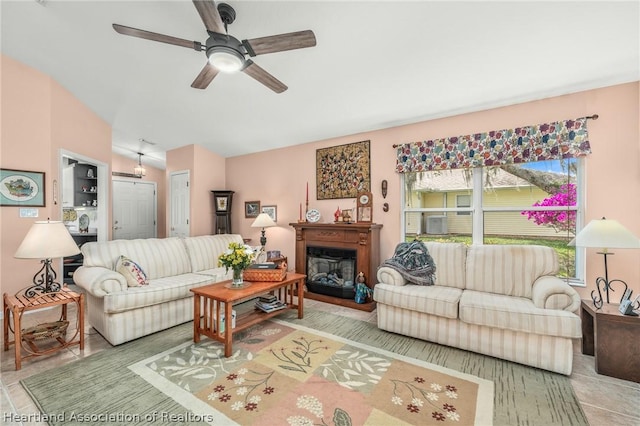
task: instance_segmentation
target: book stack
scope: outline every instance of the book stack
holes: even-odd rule
[[[255,307],[260,310],[267,313],[272,312],[283,309],[288,306],[279,300],[278,300],[276,296],[271,294],[261,296],[257,299],[255,303]]]

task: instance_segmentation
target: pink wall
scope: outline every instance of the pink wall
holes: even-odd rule
[[[332,214],[337,208],[354,208],[354,199],[326,200],[317,201],[315,197],[315,157],[316,149],[365,140],[371,140],[371,177],[374,202],[374,221],[383,224],[381,235],[381,255],[383,259],[390,257],[400,237],[400,179],[394,171],[395,155],[393,144],[534,124],[595,114],[599,114],[599,119],[588,123],[593,154],[587,159],[587,221],[605,216],[619,221],[636,235],[640,237],[640,196],[640,163],[639,82],[616,86],[435,120],[321,141],[270,151],[226,159],[228,189],[235,190],[233,224],[234,230],[258,243],[259,230],[250,227],[252,219],[245,219],[243,213],[244,201],[259,200],[263,204],[278,204],[278,227],[267,229],[267,249],[278,249],[290,257],[289,264],[293,264],[295,233],[288,223],[298,221],[300,203],[304,203],[306,182],[309,182],[309,208],[318,208],[322,215],[321,221],[332,221]],[[609,263],[610,276],[625,280],[636,293],[640,293],[640,250],[617,250]],[[579,289],[582,297],[587,298],[594,285],[595,278],[603,274],[603,258],[590,248],[587,252],[587,289]],[[385,201],[381,195],[380,184],[383,179],[389,180],[389,190]],[[253,174],[232,173],[236,170],[260,170],[260,179]],[[390,205],[389,213],[382,212],[382,204],[386,201]]]
[[[214,233],[214,219],[213,198],[210,191],[216,189],[225,189],[225,159],[198,145],[187,145],[167,152],[167,167],[166,171],[167,187],[167,197],[170,197],[170,184],[168,180],[171,172],[190,170],[190,236],[206,235]],[[169,235],[170,215],[167,202],[166,212],[167,222],[167,235]]]
[[[194,173],[191,181],[192,185],[191,192],[191,236],[205,235],[214,233],[214,210],[213,197],[210,190],[219,189],[224,189],[225,185],[225,159],[200,146],[195,145],[194,148]]]
[[[225,159],[199,146],[190,145],[167,152],[167,173],[150,169],[147,178],[155,180],[160,188],[158,217],[165,216],[165,226],[159,225],[159,235],[168,235],[168,176],[171,171],[190,170],[192,183],[191,202],[191,236],[213,233],[212,189],[235,190],[232,219],[233,231],[251,239],[253,245],[259,244],[260,230],[250,227],[253,219],[244,218],[244,201],[258,200],[264,205],[277,205],[278,227],[267,229],[267,249],[280,249],[294,263],[294,231],[288,224],[298,220],[300,204],[305,202],[305,185],[309,182],[310,208],[320,209],[324,221],[330,221],[336,208],[353,208],[354,199],[315,200],[315,153],[316,149],[365,140],[371,140],[371,173],[374,201],[374,221],[382,224],[381,243],[382,258],[390,257],[400,235],[400,180],[394,171],[395,155],[393,144],[545,122],[594,114],[600,114],[599,120],[588,122],[593,153],[587,161],[587,221],[603,216],[616,219],[640,237],[640,223],[637,218],[640,207],[640,83],[627,84],[387,129],[346,136],[265,152]],[[129,160],[111,154],[111,128],[63,88],[49,77],[2,55],[2,101],[0,165],[4,168],[46,171],[46,207],[39,209],[39,219],[60,219],[60,206],[53,206],[52,181],[58,178],[58,149],[64,149],[85,155],[120,169],[130,170]],[[39,265],[38,261],[18,260],[12,257],[34,219],[20,219],[16,207],[1,207],[0,211],[1,269],[0,275],[2,291],[14,292],[28,284]],[[626,280],[637,295],[640,291],[640,250],[617,250],[610,260],[610,276]],[[602,258],[595,250],[588,250],[587,289],[580,289],[582,297],[588,297],[596,277],[603,273]],[[386,200],[381,199],[380,184],[384,178],[389,181],[389,193]],[[389,213],[381,210],[385,201],[390,204]]]
[[[5,168],[45,172],[46,207],[38,208],[38,219],[20,218],[18,207],[0,207],[1,272],[0,283],[3,292],[13,293],[31,284],[33,275],[41,266],[38,260],[19,260],[12,257],[35,220],[60,220],[61,206],[53,204],[53,180],[59,180],[58,160],[60,148],[88,156],[102,162],[109,164],[111,160],[111,128],[67,91],[49,77],[2,54],[1,61],[2,111],[0,161],[1,168]]]
[[[166,212],[165,208],[166,202],[166,186],[165,171],[144,164],[144,156],[143,163],[146,171],[146,175],[139,179],[135,178],[130,179],[135,181],[156,182],[157,198],[157,237],[162,238],[166,237]],[[133,160],[116,154],[112,154],[112,171],[116,172],[133,173],[133,169],[137,164],[137,160]],[[119,177],[119,179],[128,179],[130,178]]]

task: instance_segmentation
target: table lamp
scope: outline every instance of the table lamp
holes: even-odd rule
[[[276,226],[276,224],[267,213],[260,213],[257,217],[253,223],[252,223],[251,227],[262,228],[261,233],[261,237],[260,241],[263,248],[266,244],[267,240],[265,234],[265,228],[270,227]]]
[[[602,249],[598,253],[604,255],[604,268],[605,276],[596,278],[596,290],[591,291],[591,296],[595,306],[598,310],[603,306],[604,302],[602,291],[603,289],[605,294],[607,303],[610,303],[609,294],[609,290],[613,291],[612,284],[618,282],[622,283],[624,286],[623,294],[628,286],[624,281],[617,279],[609,280],[607,264],[607,256],[614,255],[608,250],[614,248],[640,248],[640,239],[615,220],[608,219],[604,218],[591,221],[587,226],[583,228],[569,244],[579,247],[596,248]]]
[[[25,297],[33,297],[40,293],[46,293],[55,292],[60,290],[60,284],[54,281],[57,276],[51,265],[53,258],[59,258],[79,254],[80,250],[67,229],[61,221],[36,221],[32,226],[14,255],[15,258],[24,259],[41,259],[42,267],[33,277],[33,285],[24,291]]]

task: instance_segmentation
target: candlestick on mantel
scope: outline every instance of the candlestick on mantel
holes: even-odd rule
[[[302,203],[300,203],[300,214],[299,218],[298,223],[302,223],[306,222],[306,216],[305,218],[305,219],[303,219],[302,210]],[[306,215],[306,213],[304,214]]]

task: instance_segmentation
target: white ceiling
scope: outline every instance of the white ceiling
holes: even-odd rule
[[[205,91],[189,87],[207,60],[203,52],[121,35],[112,30],[113,23],[202,42],[208,38],[203,24],[191,1],[25,1],[1,1],[1,52],[51,76],[113,127],[113,152],[133,158],[142,150],[145,163],[163,168],[166,150],[197,143],[224,157],[234,156],[362,132],[632,81],[640,80],[640,2],[448,1],[229,1],[238,15],[228,32],[240,40],[307,29],[316,34],[317,47],[259,56],[252,59],[290,88],[278,95],[244,74],[218,75]],[[140,143],[140,139],[151,141],[156,145]]]

